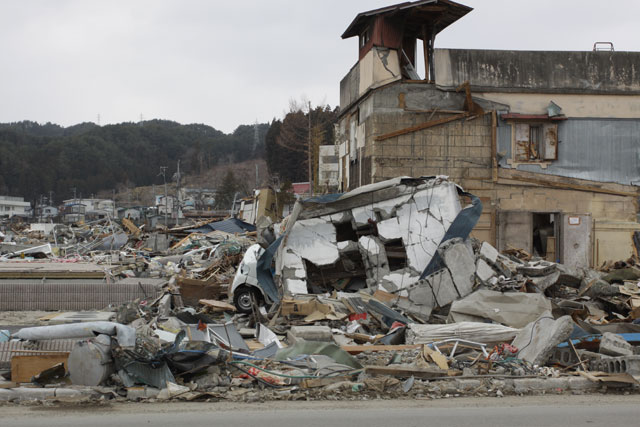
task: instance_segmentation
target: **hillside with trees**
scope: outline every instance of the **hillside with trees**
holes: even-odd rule
[[[312,168],[317,164],[317,154],[319,145],[334,145],[334,132],[333,127],[337,119],[338,112],[337,108],[333,109],[329,106],[319,106],[312,108],[292,102],[290,110],[282,120],[273,120],[267,133],[265,141],[266,159],[270,174],[274,176],[278,176],[281,182],[308,182],[308,160],[310,156]],[[313,175],[317,173],[314,168]],[[311,149],[311,156],[308,155]]]
[[[263,158],[265,149],[264,141],[269,124],[251,125],[241,125],[232,134],[226,134],[209,126],[198,124],[183,125],[175,122],[159,120],[141,122],[101,126],[90,123],[84,123],[66,128],[49,123],[43,125],[27,121],[16,123],[0,124],[0,194],[21,196],[31,201],[52,190],[55,202],[72,197],[74,188],[78,196],[88,197],[101,191],[117,189],[122,186],[129,187],[161,184],[160,166],[168,166],[165,175],[168,181],[176,171],[177,161],[181,159],[181,173],[186,174],[198,174],[218,165]]]

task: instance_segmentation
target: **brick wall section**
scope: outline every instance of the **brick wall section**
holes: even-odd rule
[[[402,175],[418,176],[439,175],[447,175],[458,182],[466,178],[484,179],[491,177],[491,115],[484,115],[471,120],[460,120],[380,141],[373,141],[367,148],[364,156],[372,156],[372,167],[373,181],[377,182]],[[406,113],[378,113],[371,117],[367,128],[372,128],[372,135],[382,135],[429,121],[431,113],[410,114]],[[435,114],[431,120],[452,116],[448,114]]]

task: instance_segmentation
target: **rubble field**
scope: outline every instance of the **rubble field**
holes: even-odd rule
[[[468,237],[483,208],[479,200],[443,177],[397,178],[345,193],[298,201],[291,215],[279,222],[259,217],[254,231],[224,232],[218,226],[238,225],[234,218],[145,231],[130,221],[104,220],[82,225],[53,227],[54,235],[14,226],[4,232],[0,270],[0,402],[217,401],[250,402],[304,400],[437,399],[445,397],[600,393],[637,394],[640,371],[640,268],[635,257],[593,268],[565,266],[515,248],[500,253],[491,244]]]

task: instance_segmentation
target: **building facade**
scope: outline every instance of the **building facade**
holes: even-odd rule
[[[482,199],[485,210],[473,234],[503,250],[513,246],[573,266],[598,265],[606,260],[626,259],[636,251],[632,237],[640,228],[637,222],[640,163],[640,93],[639,52],[546,52],[434,49],[435,36],[472,9],[447,0],[411,2],[359,14],[342,37],[358,37],[358,61],[340,83],[341,112],[336,134],[339,162],[339,180],[345,190],[399,176],[445,175]],[[416,69],[417,45],[422,42],[425,67],[421,78]]]
[[[19,216],[27,216],[31,208],[31,203],[24,201],[24,198],[20,197],[4,196],[0,196],[0,216],[8,217]]]

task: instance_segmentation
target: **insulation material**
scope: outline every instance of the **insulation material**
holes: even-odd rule
[[[413,323],[408,325],[406,344],[423,344],[450,339],[460,339],[469,340],[481,343],[508,342],[512,341],[521,330],[497,324],[482,323],[474,322],[462,322],[460,323],[442,325],[420,324]]]

